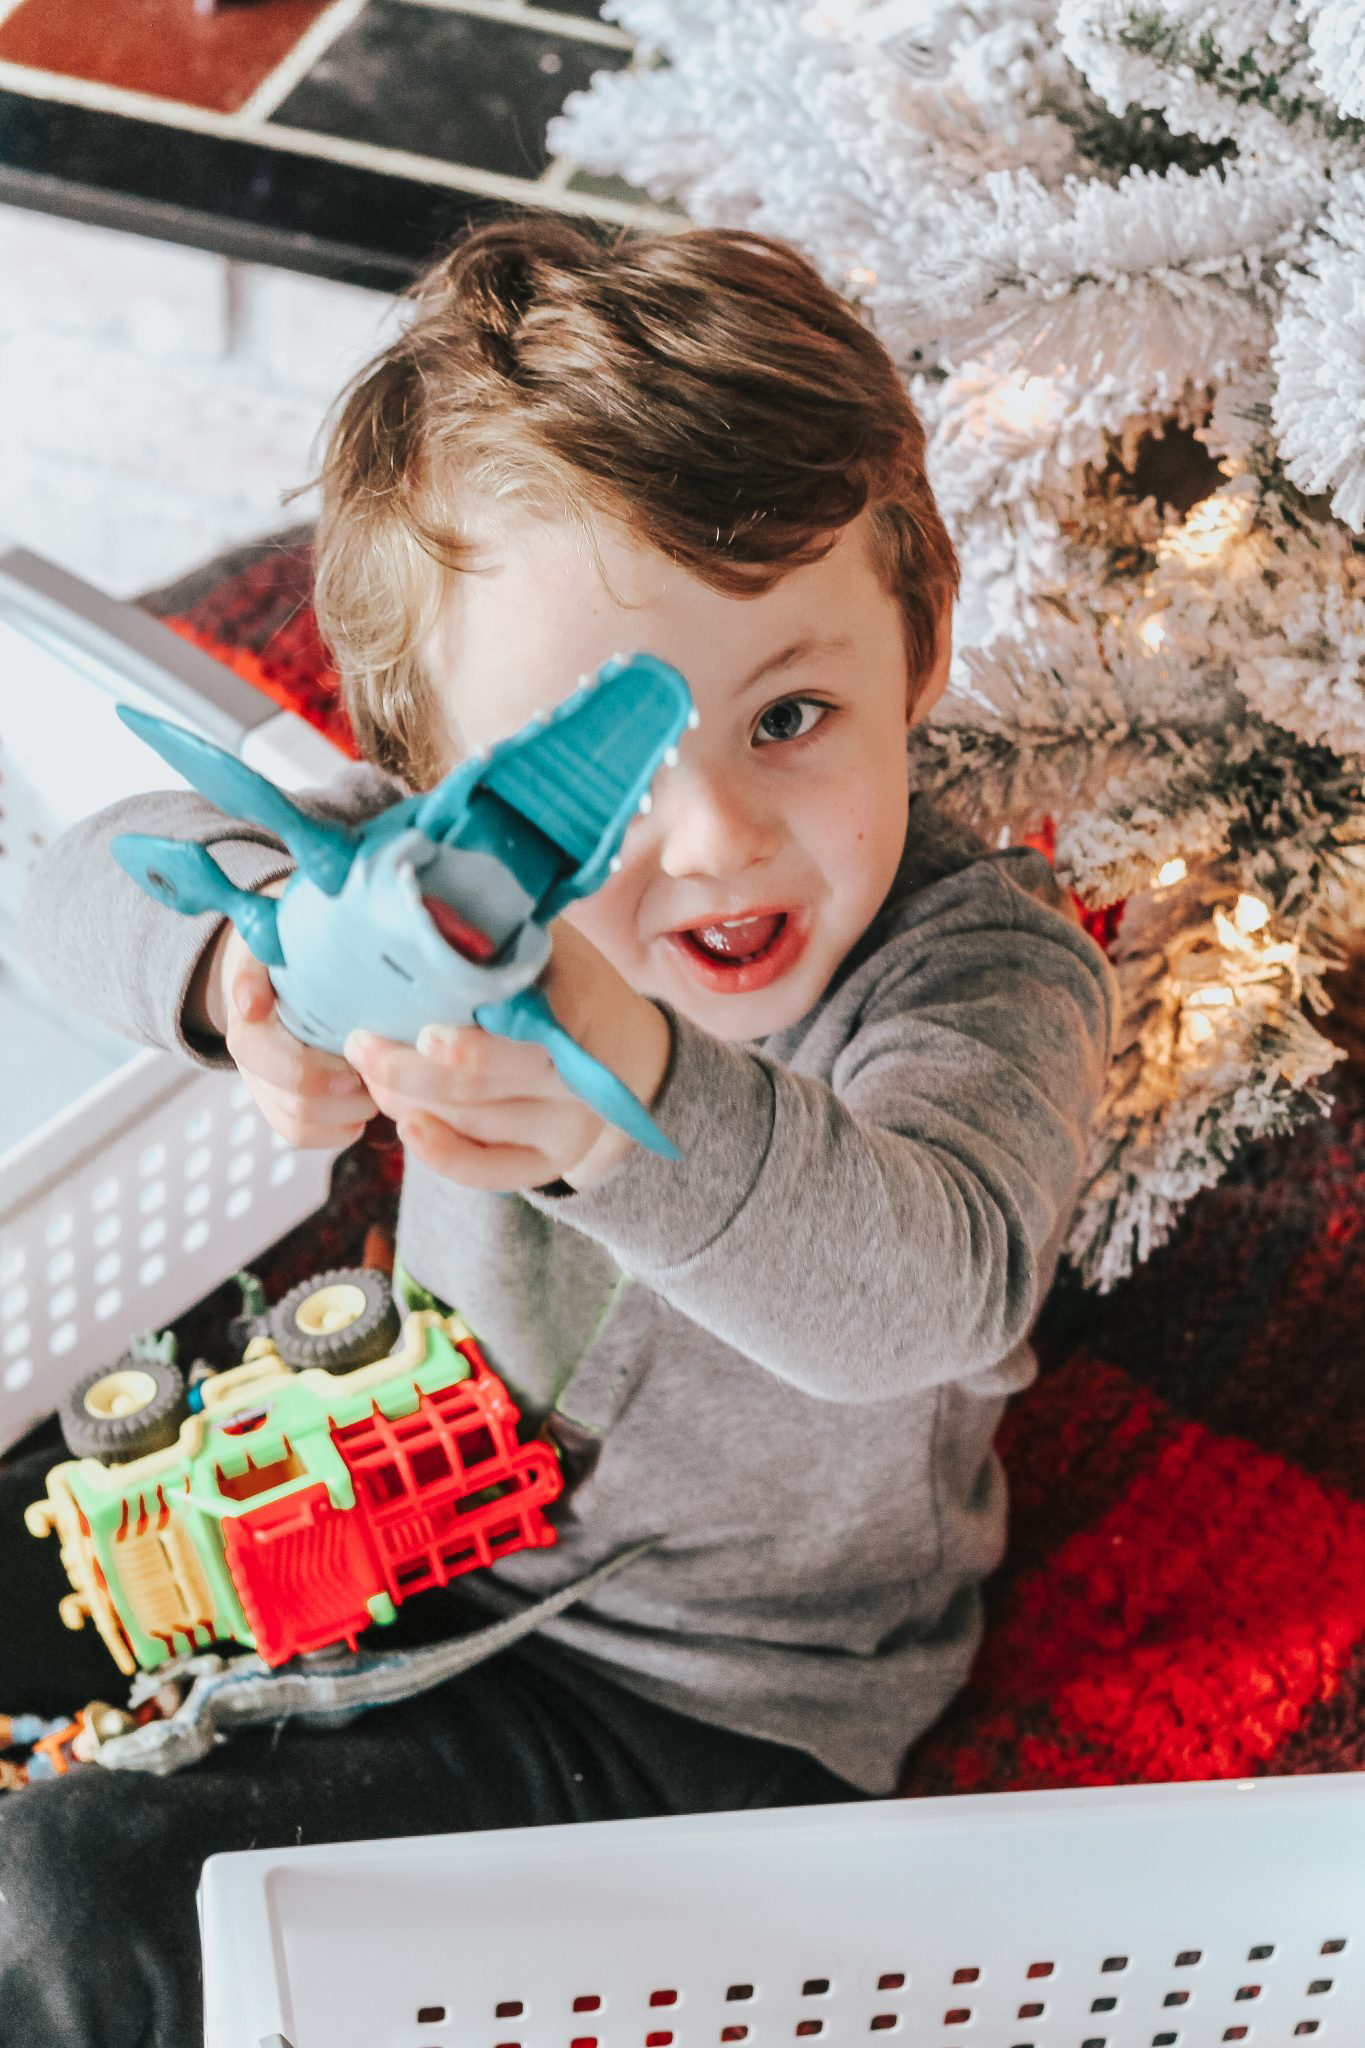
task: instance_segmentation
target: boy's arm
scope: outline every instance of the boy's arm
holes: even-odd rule
[[[108,849],[120,832],[163,834],[209,845],[232,883],[253,890],[290,872],[294,863],[278,841],[260,827],[229,818],[196,793],[170,790],[129,798],[68,829],[41,857],[28,883],[22,910],[22,945],[35,971],[58,996],[134,1042],[178,1050],[202,1066],[231,1066],[221,1038],[197,1036],[187,1029],[186,1002],[202,958],[224,927],[218,914],[186,917],[153,901],[120,868]],[[314,814],[354,824],[402,795],[399,784],[371,766],[345,764],[327,788],[295,795],[293,800]]]
[[[833,1085],[805,1077],[742,1045],[715,1040],[664,1005],[674,1034],[673,1058],[651,1113],[685,1155],[674,1165],[634,1148],[618,1168],[579,1193],[524,1198],[604,1245],[622,1267],[702,1327],[810,1394],[839,1401],[872,1401],[983,1370],[1001,1361],[1029,1332],[1080,1186],[1089,1133],[1113,1041],[1118,990],[1105,957],[1083,931],[984,864],[935,890],[936,911],[885,948],[885,969],[833,1063]]]

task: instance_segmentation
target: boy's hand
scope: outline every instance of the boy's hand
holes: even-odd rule
[[[269,1125],[291,1144],[302,1149],[345,1147],[359,1137],[378,1109],[346,1060],[307,1046],[287,1030],[279,1019],[274,991],[266,968],[256,960],[232,926],[227,925],[202,963],[187,1005],[187,1022],[222,1036],[247,1088]],[[269,885],[260,892],[279,895],[284,881]]]
[[[394,1120],[403,1143],[435,1171],[465,1186],[503,1193],[538,1187],[561,1178],[579,1190],[598,1180],[629,1151],[633,1143],[568,1090],[543,1047],[490,1034],[478,1026],[431,1025],[422,1032],[415,1048],[367,1033],[352,1034],[346,1049],[379,1108]],[[649,1107],[661,1084],[672,1046],[667,1020],[655,1004],[638,994],[583,935],[559,918],[551,928],[552,954],[540,982],[558,1020],[582,1047],[616,1074]]]

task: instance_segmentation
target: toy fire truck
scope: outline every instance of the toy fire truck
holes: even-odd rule
[[[26,1524],[36,1536],[56,1531],[72,1591],[59,1608],[69,1628],[92,1620],[122,1671],[129,1674],[226,1640],[252,1648],[270,1665],[344,1641],[352,1650],[371,1623],[389,1623],[404,1599],[517,1550],[555,1542],[543,1511],[562,1491],[558,1455],[547,1440],[519,1441],[519,1410],[459,1316],[434,1307],[402,1315],[383,1271],[361,1267],[324,1272],[297,1287],[272,1309],[243,1319],[251,1334],[240,1364],[187,1387],[168,1339],[145,1342],[73,1388],[61,1421],[72,1459],[48,1473],[46,1497],[27,1509]]]

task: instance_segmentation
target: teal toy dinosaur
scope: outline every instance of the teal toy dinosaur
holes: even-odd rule
[[[211,910],[228,916],[253,954],[269,969],[283,1024],[305,1043],[336,1054],[356,1028],[412,1044],[426,1023],[474,1023],[491,1032],[544,1045],[565,1084],[608,1122],[664,1158],[680,1156],[632,1093],[563,1030],[536,982],[550,955],[548,924],[568,903],[593,894],[608,877],[632,817],[649,806],[649,785],[696,714],[684,677],[651,655],[614,657],[567,699],[482,755],[461,762],[432,790],[405,798],[355,828],[310,816],[266,778],[215,744],[160,718],[121,705],[119,717],[219,808],[278,836],[298,864],[278,900],[236,888],[204,845],[145,835],[123,835],[113,841],[114,859],[151,897],[188,916]]]

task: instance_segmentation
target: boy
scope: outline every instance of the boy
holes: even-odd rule
[[[540,1049],[433,1023],[415,1048],[359,1036],[341,1061],[302,1048],[278,1024],[268,981],[228,927],[169,915],[134,890],[106,852],[124,828],[200,837],[246,887],[277,885],[288,864],[268,837],[183,794],[134,800],[66,836],[34,878],[28,930],[47,978],[125,1032],[240,1071],[269,1121],[296,1145],[345,1143],[379,1108],[396,1119],[408,1153],[397,1249],[410,1276],[463,1311],[528,1417],[561,1443],[571,1484],[554,1549],[511,1557],[447,1594],[462,1617],[507,1615],[648,1535],[661,1544],[521,1648],[405,1708],[377,1711],[345,1730],[241,1739],[167,1783],[91,1774],[0,1809],[0,1892],[31,1900],[37,1871],[51,1905],[0,1937],[0,2009],[24,2016],[26,2046],[190,2042],[197,2012],[190,1893],[203,1856],[228,1846],[891,1793],[905,1752],[961,1685],[980,1634],[980,1584],[1004,1546],[1003,1478],[990,1441],[1005,1398],[1034,1374],[1026,1336],[1057,1262],[1113,1035],[1114,979],[1037,854],[987,850],[910,791],[905,733],[946,687],[957,564],[923,472],[923,431],[881,346],[797,255],[757,236],[703,230],[603,247],[567,224],[532,219],[481,229],[421,283],[410,328],[355,384],[333,423],[324,468],[316,599],[368,765],[349,771],[318,805],[356,819],[515,728],[619,648],[652,651],[687,675],[699,713],[604,889],[557,920],[544,986],[561,1022],[647,1101],[682,1162],[647,1156],[566,1092]],[[96,1961],[128,1950],[116,1994]]]

